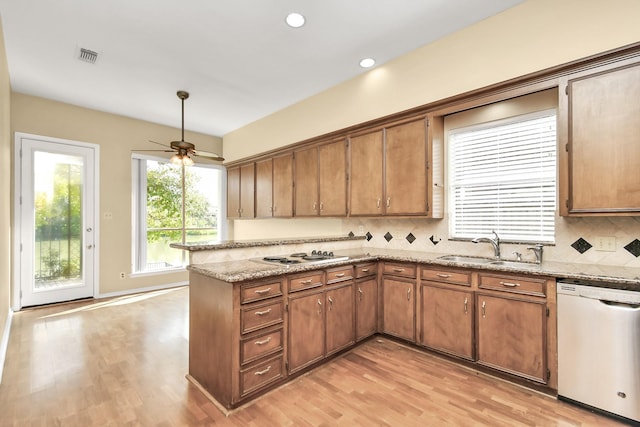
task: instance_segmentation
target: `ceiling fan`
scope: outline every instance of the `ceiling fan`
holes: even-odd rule
[[[224,161],[224,158],[217,154],[203,151],[196,149],[194,144],[184,140],[184,100],[189,98],[189,93],[185,91],[178,91],[177,94],[178,98],[181,99],[182,107],[182,116],[181,141],[171,141],[169,145],[159,143],[155,141],[150,140],[148,141],[171,149],[172,150],[161,150],[165,152],[175,152],[175,154],[171,157],[170,162],[177,165],[191,166],[195,163],[191,157],[200,157],[216,161]],[[160,151],[158,150],[138,150],[141,151]]]

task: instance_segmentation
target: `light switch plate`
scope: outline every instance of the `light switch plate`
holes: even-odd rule
[[[595,236],[595,242],[594,249],[597,251],[603,251],[616,252],[616,238],[608,236]]]

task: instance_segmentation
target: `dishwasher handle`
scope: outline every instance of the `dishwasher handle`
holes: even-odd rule
[[[618,308],[628,310],[637,311],[635,310],[640,310],[640,304],[627,303],[614,301],[603,300],[599,300],[601,303],[614,308]]]

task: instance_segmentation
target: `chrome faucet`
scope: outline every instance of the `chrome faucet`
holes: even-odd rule
[[[495,237],[493,238],[482,237],[480,238],[475,238],[471,241],[474,243],[484,242],[491,243],[493,247],[494,251],[494,255],[496,259],[500,259],[501,254],[500,253],[500,239],[497,233],[493,230],[492,231]]]
[[[535,244],[537,245],[531,247],[527,247],[527,249],[533,251],[536,259],[536,264],[540,264],[542,263],[543,249],[543,245],[541,244]]]

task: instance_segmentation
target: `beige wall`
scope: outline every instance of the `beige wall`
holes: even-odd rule
[[[640,26],[637,19],[640,14],[640,0],[528,0],[522,4],[409,53],[339,85],[224,136],[224,156],[229,162],[359,123],[533,72],[635,42],[640,41]]]
[[[1,18],[0,20],[0,342],[4,333],[10,305],[11,259],[11,226],[10,222],[11,166],[10,112],[10,85]],[[4,355],[0,353],[0,364]]]
[[[640,0],[528,0],[522,4],[409,53],[339,85],[224,136],[224,156],[229,162],[390,114],[612,49],[640,41],[640,25],[636,22],[640,12]],[[288,229],[275,220],[235,221],[233,237],[237,239],[288,237]],[[557,222],[562,244],[571,243],[573,236],[597,236],[596,220],[567,220],[558,217]],[[612,220],[610,235],[622,234],[619,241],[627,243],[631,235],[640,239],[636,221]],[[447,219],[439,221],[422,221],[419,228],[422,233],[435,233],[447,238]],[[312,222],[314,235],[336,235],[336,222],[318,219]],[[397,220],[392,223],[405,234],[416,227],[414,220]],[[375,220],[364,227],[379,230],[385,229],[385,220]],[[345,220],[342,232],[353,231],[353,222]],[[635,231],[628,233],[617,231],[623,223]],[[617,263],[613,256],[604,256],[608,262]]]
[[[160,125],[17,93],[13,93],[11,99],[11,133],[20,132],[96,144],[100,146],[100,262],[100,294],[105,294],[187,281],[188,273],[181,273],[119,278],[119,272],[131,273],[131,244],[132,240],[131,215],[131,154],[133,149],[158,149],[156,145],[149,143],[149,139],[162,142],[178,139],[181,130]],[[185,131],[185,139],[197,143],[198,147],[206,151],[221,152],[220,138]],[[113,220],[102,219],[104,212],[112,212]]]

